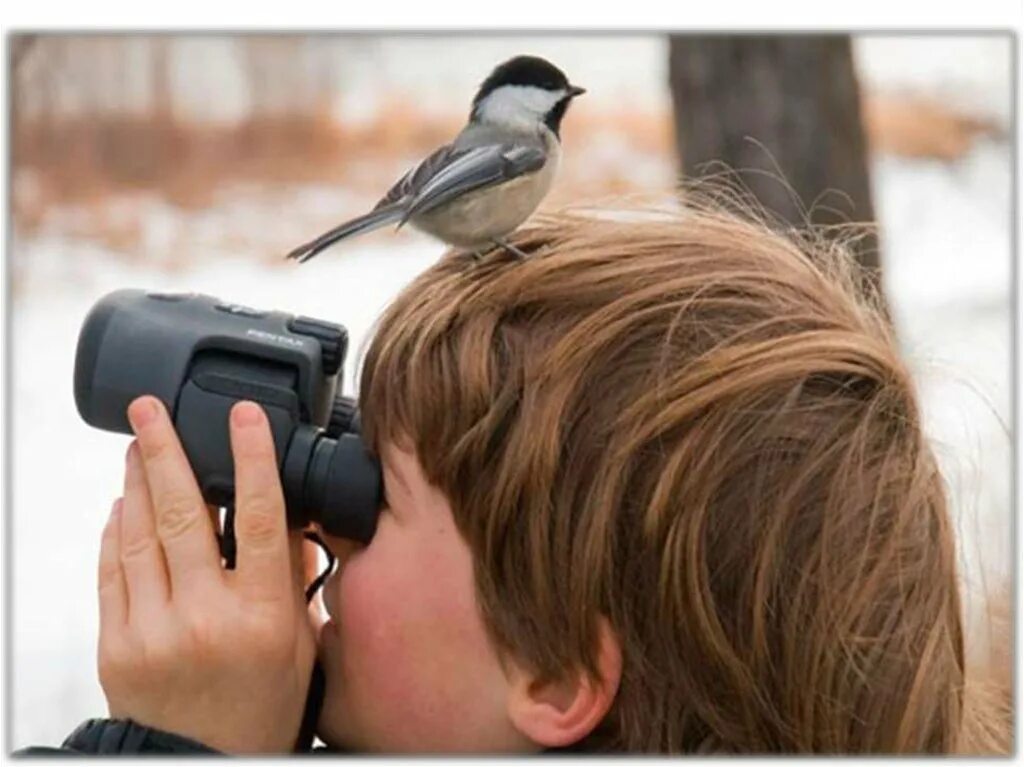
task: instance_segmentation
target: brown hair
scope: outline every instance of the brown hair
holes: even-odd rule
[[[708,206],[690,206],[678,212],[631,210],[627,216],[569,211],[539,218],[511,240],[531,257],[521,260],[498,249],[485,255],[449,254],[410,284],[384,314],[363,365],[361,391],[364,433],[371,446],[390,439],[415,449],[428,479],[448,496],[458,527],[472,550],[482,616],[497,647],[547,677],[578,667],[595,674],[596,621],[605,615],[623,645],[623,674],[611,711],[583,746],[589,749],[658,752],[948,752],[959,748],[965,682],[964,649],[953,534],[937,464],[923,435],[914,387],[887,323],[841,246],[777,234],[761,221],[743,219]]]

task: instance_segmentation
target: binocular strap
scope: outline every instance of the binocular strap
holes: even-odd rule
[[[322,706],[325,688],[325,675],[318,659],[314,664],[301,725],[294,749],[294,753],[306,753],[311,750],[316,726]],[[222,556],[227,569],[234,569],[236,558],[236,543],[234,533],[234,506],[227,506],[225,516],[223,534],[218,536]],[[308,604],[332,572],[336,559],[333,554],[315,532],[304,532],[304,538],[318,544],[327,556],[327,566],[305,590],[305,599]]]
[[[318,659],[314,664],[302,720],[298,736],[293,751],[297,753],[307,753],[311,751],[316,728],[323,702],[325,686],[325,675]]]
[[[299,733],[294,750],[297,754],[310,752],[323,701],[325,688],[325,677],[320,661],[315,660]],[[306,532],[303,537],[318,544],[327,556],[327,566],[307,588],[305,594],[307,604],[311,601],[332,571],[336,560],[333,554],[316,533]]]

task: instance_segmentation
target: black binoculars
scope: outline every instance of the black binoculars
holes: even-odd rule
[[[119,289],[101,299],[88,314],[79,336],[74,369],[74,395],[78,411],[86,422],[100,429],[132,434],[126,413],[130,401],[143,394],[158,396],[169,412],[207,504],[231,508],[234,498],[234,474],[228,427],[229,410],[237,400],[251,400],[263,406],[270,424],[286,503],[288,526],[297,529],[316,521],[327,533],[367,543],[375,532],[382,492],[380,463],[365,447],[359,432],[359,415],[353,400],[336,394],[348,347],[347,332],[341,325],[275,311],[262,311],[197,294],[171,294]]]

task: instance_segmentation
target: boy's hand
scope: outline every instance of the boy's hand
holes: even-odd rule
[[[99,568],[100,626],[99,675],[112,715],[189,737],[224,752],[290,752],[297,738],[315,655],[315,640],[302,595],[301,533],[287,531],[284,503],[269,425],[261,408],[250,402],[236,404],[231,413],[230,433],[235,466],[237,562],[235,571],[223,570],[210,515],[165,408],[155,397],[135,399],[127,411],[137,438],[128,453],[123,500],[117,501],[103,535]]]

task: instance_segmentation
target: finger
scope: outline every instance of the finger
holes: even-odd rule
[[[220,509],[219,507],[207,504],[206,507],[211,524],[211,527],[215,534],[219,534],[221,530],[220,527]]]
[[[120,559],[120,534],[122,507],[122,499],[118,499],[114,504],[102,534],[98,572],[98,587],[100,622],[100,638],[101,644],[110,633],[119,631],[125,627],[128,617],[128,596]]]
[[[298,592],[304,594],[305,587],[312,579],[306,577],[306,569],[304,559],[304,543],[302,531],[296,530],[288,530],[289,548],[289,554],[290,568],[292,573],[294,585]]]
[[[306,589],[316,578],[320,573],[319,550],[315,543],[304,538],[306,530],[288,530],[290,563],[294,582],[298,592],[304,594]]]
[[[235,472],[235,534],[237,545],[236,580],[245,594],[252,600],[277,601],[290,597],[292,578],[284,499],[279,477],[275,451],[268,421],[261,407],[253,402],[238,402],[232,409],[230,416],[230,433]]]
[[[304,583],[312,582],[319,574],[321,568],[320,561],[320,550],[317,544],[308,540],[302,540],[302,553],[304,577]]]
[[[153,396],[143,396],[133,401],[128,410],[129,419],[137,436],[145,475],[149,488],[157,533],[166,559],[172,598],[180,593],[200,592],[208,588],[211,582],[222,577],[220,558],[208,513],[190,465],[164,406]]]
[[[133,440],[127,453],[124,482],[124,498],[122,514],[120,545],[120,559],[127,587],[129,611],[131,618],[144,624],[150,623],[154,612],[161,610],[170,599],[170,587],[166,564],[155,526],[149,488],[147,483],[137,442]]]
[[[219,507],[207,504],[206,507],[212,529],[216,538],[218,551],[219,560],[223,565],[223,551],[221,547],[221,537],[223,533],[221,522],[222,511]]]

